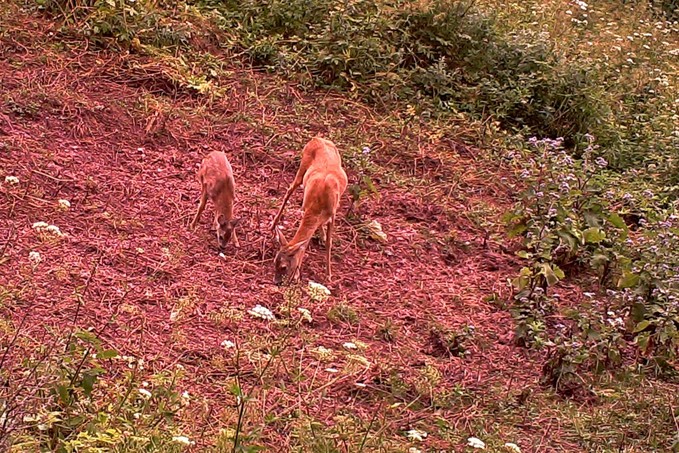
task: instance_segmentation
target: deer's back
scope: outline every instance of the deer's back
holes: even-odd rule
[[[304,182],[304,186],[307,187],[313,179],[324,178],[328,175],[334,175],[340,182],[343,178],[346,182],[346,175],[342,167],[341,157],[334,143],[328,140],[319,137],[315,137],[306,145],[303,151],[304,156],[311,159],[311,164],[305,173]]]
[[[232,168],[224,152],[214,151],[204,158],[199,171],[199,178],[210,196],[214,198],[225,190],[233,193],[235,186]]]

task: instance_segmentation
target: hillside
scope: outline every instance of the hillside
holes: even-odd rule
[[[506,451],[505,442],[517,443],[523,451],[662,451],[677,434],[677,383],[641,374],[604,378],[596,389],[587,385],[566,395],[545,384],[543,366],[552,355],[549,349],[527,348],[515,341],[516,323],[509,306],[514,292],[508,282],[520,273],[519,240],[507,238],[501,216],[511,209],[521,183],[507,159],[498,159],[490,143],[473,142],[482,124],[459,120],[423,121],[411,112],[355,99],[331,89],[303,90],[291,79],[246,66],[210,41],[198,42],[209,80],[196,77],[186,56],[97,46],[66,31],[52,17],[14,2],[0,6],[0,241],[0,331],[3,375],[1,440],[12,451],[103,448],[119,451],[179,451],[221,451],[254,451],[255,446],[275,451],[468,451],[468,437],[481,438],[489,451]],[[275,287],[272,260],[278,246],[267,229],[298,166],[301,147],[316,134],[334,141],[342,153],[351,185],[342,199],[333,255],[333,282],[325,282],[323,246],[314,241],[306,255],[300,287]],[[221,257],[210,224],[211,204],[195,232],[187,229],[198,199],[197,164],[212,149],[226,152],[236,177],[240,248],[230,245]],[[585,272],[554,289],[563,310],[587,303],[597,277]],[[302,190],[289,203],[282,225],[291,237],[300,219]],[[307,289],[309,280],[326,285],[332,295],[320,298]],[[274,321],[258,318],[249,311],[258,304],[273,311]],[[58,226],[60,235],[36,227],[36,221]],[[557,312],[547,318],[550,327],[566,320]],[[375,234],[374,221],[381,225],[386,241]]]

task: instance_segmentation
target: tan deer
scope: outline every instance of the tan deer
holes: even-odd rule
[[[274,260],[275,272],[274,283],[279,285],[284,281],[298,280],[301,265],[306,248],[315,231],[320,227],[324,231],[327,259],[327,277],[329,282],[332,278],[331,264],[332,235],[334,228],[337,209],[348,182],[346,174],[342,167],[341,157],[336,147],[331,141],[315,137],[303,148],[301,163],[294,180],[286,192],[281,206],[270,227],[275,231],[281,247]],[[282,232],[276,228],[289,197],[302,183],[304,188],[303,209],[303,217],[294,237],[288,242]]]
[[[225,248],[232,236],[235,246],[239,248],[239,244],[234,227],[241,221],[233,218],[233,207],[235,196],[235,183],[232,168],[224,152],[213,151],[204,158],[197,173],[197,178],[201,186],[201,197],[197,212],[190,226],[194,229],[205,207],[208,197],[213,201],[215,215],[214,219],[219,249]]]

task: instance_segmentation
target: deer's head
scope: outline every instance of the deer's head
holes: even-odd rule
[[[238,218],[228,220],[224,214],[218,214],[215,219],[216,232],[217,236],[218,244],[220,249],[224,249],[229,242],[233,233],[233,230],[238,223],[242,219]]]
[[[295,281],[299,279],[299,270],[308,240],[297,243],[289,243],[280,230],[276,228],[276,236],[281,247],[274,259],[274,284],[279,285],[285,282]]]

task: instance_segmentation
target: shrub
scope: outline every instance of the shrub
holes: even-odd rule
[[[621,180],[606,172],[607,163],[603,157],[594,157],[598,151],[592,137],[580,161],[565,153],[560,140],[531,140],[538,152],[524,161],[521,176],[528,184],[513,212],[506,215],[510,234],[522,237],[524,249],[518,254],[529,262],[513,281],[516,292],[512,311],[517,322],[516,338],[525,345],[546,345],[544,319],[550,308],[546,294],[550,288],[569,275],[585,272],[596,272],[601,287],[608,288],[609,305],[629,317],[626,331],[643,353],[669,360],[676,358],[679,344],[679,278],[676,271],[679,266],[679,217],[676,213],[676,204],[648,189],[640,191],[636,198],[627,192],[620,197],[628,207],[620,206],[617,195],[608,188]],[[632,224],[628,228],[623,216]],[[664,210],[658,208],[662,204],[667,205]],[[629,216],[629,212],[637,212],[636,216]]]
[[[370,101],[406,100],[416,97],[422,101],[435,104],[444,110],[465,111],[476,117],[493,114],[507,127],[527,129],[536,134],[546,136],[562,135],[574,144],[587,132],[594,129],[602,138],[611,134],[600,125],[608,111],[599,101],[595,80],[586,68],[563,68],[547,37],[538,33],[499,33],[493,18],[476,10],[472,3],[435,1],[420,4],[404,0],[374,2],[366,0],[351,1],[321,0],[220,2],[205,0],[202,4],[220,12],[220,27],[232,36],[230,45],[247,53],[253,63],[281,71],[294,78],[307,73],[314,84],[349,90]]]

